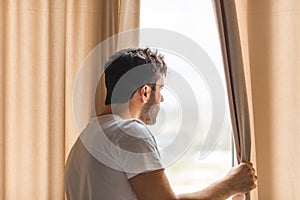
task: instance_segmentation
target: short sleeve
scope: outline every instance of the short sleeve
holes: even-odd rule
[[[131,129],[130,134],[127,134],[124,128],[121,132],[122,136],[118,143],[120,150],[119,159],[119,164],[129,179],[141,173],[148,172],[164,168],[162,167],[160,156],[155,139],[151,133],[148,128],[136,121],[135,130]],[[138,135],[140,137],[135,137],[134,135]]]

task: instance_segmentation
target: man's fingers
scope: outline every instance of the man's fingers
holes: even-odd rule
[[[252,189],[254,189],[258,186],[257,185],[255,182],[252,187]]]
[[[249,166],[249,167],[253,167],[253,163],[251,162],[243,162],[240,164],[243,164]]]

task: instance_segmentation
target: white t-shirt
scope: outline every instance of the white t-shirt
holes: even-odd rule
[[[156,142],[150,131],[142,121],[135,119],[125,120],[116,115],[110,114],[95,118],[94,117],[82,132],[72,148],[65,167],[65,187],[66,195],[68,200],[137,200],[136,196],[133,191],[128,180],[129,179],[140,173],[161,169],[162,167]]]

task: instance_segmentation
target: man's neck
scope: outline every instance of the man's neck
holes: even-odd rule
[[[127,103],[123,104],[114,104],[106,106],[104,110],[100,115],[110,114],[114,114],[119,116],[124,119],[139,118],[139,112],[138,112],[131,108],[129,104]]]

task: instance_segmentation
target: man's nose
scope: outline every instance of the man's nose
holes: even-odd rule
[[[161,96],[161,102],[165,101],[164,100],[164,98],[162,94]]]

